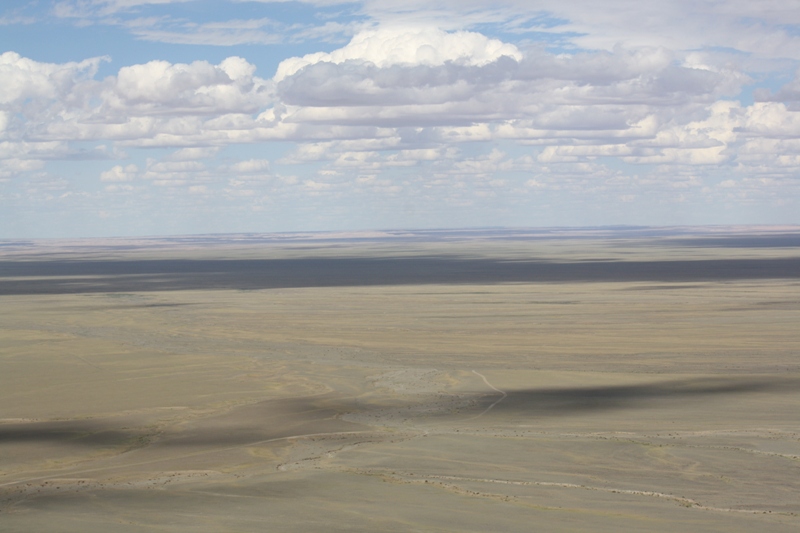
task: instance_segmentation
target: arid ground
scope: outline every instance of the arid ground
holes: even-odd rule
[[[116,532],[325,531],[726,531],[795,532],[800,530],[800,228],[627,229],[613,230],[407,232],[343,235],[234,236],[90,241],[0,241],[0,531]]]

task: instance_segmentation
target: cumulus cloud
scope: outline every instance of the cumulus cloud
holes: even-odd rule
[[[438,125],[531,118],[533,127],[545,129],[616,129],[637,119],[635,108],[707,104],[721,96],[737,92],[750,78],[734,70],[713,70],[678,65],[676,56],[662,49],[642,49],[557,55],[538,49],[512,55],[496,53],[495,59],[457,62],[451,61],[430,64],[386,61],[384,65],[360,59],[344,59],[362,48],[356,47],[347,54],[328,53],[332,60],[319,60],[305,65],[290,76],[279,68],[277,92],[284,102],[298,107],[291,119],[295,121],[362,124],[366,121],[387,126]],[[377,39],[381,34],[369,36],[375,50],[391,49],[393,45],[379,46]],[[382,36],[391,42],[395,35],[388,33]]]
[[[268,101],[268,83],[253,76],[256,68],[240,57],[229,57],[218,65],[213,65],[205,61],[199,61],[189,64],[174,64],[164,61],[155,61],[123,68],[101,93],[105,101],[103,111],[116,109],[135,110],[137,115],[190,114],[219,114],[229,112],[255,112]]]
[[[175,161],[197,160],[211,158],[217,155],[220,147],[191,147],[180,149],[165,157],[166,160]]]
[[[100,82],[93,79],[103,58],[94,58],[83,61],[59,64],[43,63],[22,57],[12,51],[0,55],[0,75],[3,79],[0,89],[0,107],[26,115],[29,120],[41,122],[48,117],[42,116],[43,108],[52,109],[60,115],[62,122],[79,113],[83,122],[94,123],[117,123],[127,117],[198,115],[216,115],[232,112],[254,113],[269,101],[269,82],[254,76],[255,67],[240,57],[229,57],[216,66],[202,60],[186,64],[157,61],[121,68],[119,73]]]
[[[142,179],[147,180],[157,186],[167,187],[192,186],[198,186],[209,180],[213,173],[209,171],[207,165],[199,161],[175,161],[148,159],[145,168],[138,176]]]
[[[735,64],[711,61],[706,54],[651,46],[616,45],[606,50],[553,51],[543,46],[517,46],[474,32],[394,25],[362,31],[340,49],[288,59],[261,78],[252,63],[238,56],[214,62],[175,63],[158,60],[123,67],[113,76],[95,79],[101,58],[62,64],[40,63],[9,52],[0,57],[0,118],[0,179],[41,170],[43,159],[65,158],[75,141],[110,143],[112,155],[121,147],[174,148],[144,163],[115,165],[99,175],[117,193],[154,184],[209,195],[215,182],[226,181],[229,196],[264,198],[264,185],[279,187],[280,166],[314,164],[314,169],[296,179],[296,189],[318,195],[358,190],[390,195],[412,187],[398,178],[420,172],[420,181],[408,180],[421,190],[468,186],[483,197],[519,191],[635,190],[657,186],[642,180],[626,180],[600,162],[611,157],[621,165],[660,165],[683,173],[687,167],[723,168],[771,179],[785,179],[800,168],[794,138],[800,137],[800,115],[792,104],[800,100],[797,79],[749,106],[733,100],[752,79]],[[241,161],[214,161],[226,145],[289,141],[294,149],[274,162],[248,155]],[[491,148],[471,151],[468,143],[493,143]]]
[[[651,47],[694,51],[725,50],[742,52],[762,65],[776,58],[800,59],[800,36],[792,26],[800,23],[800,17],[794,3],[777,0],[750,1],[676,0],[669,2],[646,0],[632,3],[627,0],[610,0],[603,2],[588,0],[539,0],[534,6],[527,0],[443,0],[434,4],[424,0],[298,0],[326,11],[323,25],[281,23],[263,18],[202,21],[172,18],[167,4],[187,2],[191,0],[61,0],[54,5],[55,16],[76,19],[82,24],[100,24],[121,25],[141,39],[183,44],[230,45],[245,43],[263,44],[350,35],[360,28],[441,28],[451,32],[469,30],[494,25],[508,34],[517,34],[524,38],[543,39],[571,49],[612,50],[618,45],[628,48]],[[292,68],[302,67],[306,58],[313,62],[327,54],[311,54],[305,58],[292,58]],[[138,15],[144,8],[162,15],[145,19]],[[440,52],[417,47],[421,55]],[[265,3],[284,3],[284,0],[255,0]],[[335,6],[346,8],[333,13],[329,8]],[[359,57],[366,55],[354,49],[352,54]],[[356,21],[349,15],[358,14]]]
[[[356,61],[373,65],[379,69],[396,65],[423,65],[432,66],[452,62],[467,65],[484,65],[504,56],[520,59],[522,54],[514,45],[491,39],[479,33],[463,31],[449,33],[434,27],[385,27],[379,29],[363,31],[354,36],[348,45],[329,53],[320,52],[284,60],[279,64],[274,79],[280,81],[311,65],[322,63],[328,63],[336,65],[351,61]]]
[[[174,43],[161,55],[149,55],[98,78],[104,58],[58,63],[39,62],[10,51],[0,56],[0,194],[5,198],[35,193],[79,205],[100,201],[70,190],[54,160],[117,159],[93,173],[98,193],[128,202],[141,193],[142,201],[189,206],[229,201],[252,207],[290,205],[314,195],[304,206],[322,206],[333,199],[374,205],[401,192],[411,210],[428,201],[431,211],[489,201],[505,208],[535,197],[543,209],[554,198],[583,195],[587,205],[599,199],[638,204],[649,194],[677,202],[681,198],[754,198],[758,191],[798,190],[800,170],[800,73],[788,82],[784,72],[796,70],[800,59],[800,10],[785,1],[708,0],[573,2],[558,0],[443,0],[435,4],[418,0],[298,0],[318,16],[299,22],[285,10],[231,4],[221,13],[195,16],[190,8],[170,9],[171,0],[58,0],[49,12],[28,7],[1,14],[0,24],[25,24],[35,10],[39,21],[133,35],[135,41]],[[201,58],[210,48],[181,45],[230,46],[279,43],[256,58],[248,46],[232,50],[226,60],[178,62],[175,57]],[[300,41],[305,43],[297,57],[275,56]],[[771,87],[755,91],[751,104],[748,85]]]
[[[104,182],[122,182],[133,181],[136,177],[139,171],[138,166],[131,164],[124,167],[120,165],[116,165],[107,171],[102,172],[99,179]]]
[[[533,4],[528,0],[441,0],[435,3],[424,0],[362,0],[356,3],[333,0],[300,0],[304,3],[321,7],[335,5],[355,5],[362,15],[380,24],[434,25],[450,30],[462,30],[489,24],[499,25],[510,33],[516,32],[522,35],[546,35],[560,43],[573,47],[611,50],[618,45],[629,47],[662,47],[674,50],[696,50],[715,47],[732,49],[762,57],[790,57],[800,60],[800,37],[790,26],[800,24],[800,16],[794,3],[777,0],[765,0],[758,2],[743,0],[728,0],[721,2],[710,0],[641,0],[633,3],[627,0],[608,0],[601,2],[590,0],[540,0]],[[257,0],[266,3],[274,3],[282,0]]]
[[[234,56],[215,65],[204,61],[185,64],[156,61],[121,68],[116,76],[93,80],[100,59],[57,65],[38,63],[11,53],[2,55],[8,82],[0,89],[4,104],[0,111],[0,130],[20,147],[32,141],[111,140],[122,146],[185,146],[171,157],[172,162],[200,160],[226,144],[279,140],[339,142],[334,156],[329,145],[323,158],[366,165],[369,158],[355,153],[382,150],[434,149],[452,143],[502,139],[528,144],[595,145],[545,152],[539,157],[569,159],[605,156],[628,157],[630,161],[668,161],[669,142],[694,150],[688,161],[718,161],[727,141],[700,124],[716,100],[738,90],[749,78],[734,69],[713,69],[660,48],[617,49],[608,51],[555,54],[538,47],[524,51],[476,33],[389,28],[364,32],[336,51],[286,60],[276,71],[277,83],[256,76],[253,64]],[[768,118],[764,109],[760,119],[741,125],[756,135],[761,127],[791,128],[788,118]],[[299,147],[294,161],[313,159],[314,144]],[[402,158],[380,164],[400,166]]]
[[[61,64],[40,63],[9,52],[0,56],[0,74],[5,82],[0,85],[0,137],[21,147],[44,141],[109,140],[132,144],[145,143],[185,146],[233,142],[231,130],[248,130],[256,127],[255,114],[263,111],[274,99],[271,88],[272,82],[255,76],[255,67],[242,58],[230,57],[216,65],[203,61],[185,64],[156,61],[121,68],[117,75],[100,80],[94,79],[101,58]]]
[[[14,52],[6,52],[0,55],[0,78],[3,82],[0,86],[0,105],[10,109],[19,110],[19,106],[32,99],[59,100],[70,96],[79,84],[94,77],[101,61],[108,60],[104,57],[97,57],[78,62],[71,62],[59,64],[37,62],[21,56]]]

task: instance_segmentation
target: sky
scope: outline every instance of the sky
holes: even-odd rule
[[[800,224],[800,0],[441,0],[302,0],[4,0],[0,6],[0,239],[427,228],[636,225]]]

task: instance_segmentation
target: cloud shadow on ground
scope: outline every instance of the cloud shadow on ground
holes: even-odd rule
[[[342,430],[342,424],[349,424],[338,419],[338,415],[349,413],[367,413],[389,408],[408,407],[408,418],[413,418],[416,411],[436,415],[435,409],[429,411],[426,398],[415,405],[407,400],[370,405],[351,397],[329,394],[324,396],[271,400],[235,409],[227,413],[199,420],[188,427],[180,429],[168,428],[148,436],[142,429],[123,427],[112,417],[107,418],[0,424],[0,445],[27,443],[49,443],[58,445],[99,447],[129,445],[134,448],[144,443],[139,439],[147,436],[159,447],[210,447],[245,446],[272,439]],[[695,402],[693,409],[702,410],[702,402],[717,398],[729,401],[741,396],[755,393],[792,394],[800,390],[800,378],[750,378],[716,377],[686,379],[627,385],[564,387],[509,390],[506,397],[482,418],[482,423],[490,422],[491,417],[508,414],[533,418],[564,417],[621,410],[656,409],[684,402]],[[501,394],[474,391],[476,414],[499,398]],[[469,415],[463,409],[459,416]]]
[[[143,260],[63,261],[0,261],[0,295],[67,294],[88,293],[195,290],[250,290],[315,287],[344,287],[431,284],[478,284],[538,282],[686,282],[781,279],[800,279],[800,257],[653,261],[586,261],[576,262],[522,261],[434,256],[424,257],[348,258],[169,260],[165,259]]]
[[[593,386],[565,388],[539,388],[507,391],[507,397],[492,409],[498,413],[508,412],[533,417],[556,417],[625,409],[639,409],[656,408],[679,402],[692,402],[695,409],[702,410],[704,401],[719,397],[730,400],[737,396],[755,393],[791,393],[799,390],[800,378],[740,378],[716,377],[666,381],[654,383],[627,385]],[[485,400],[487,404],[491,398],[497,399],[501,395],[495,394]]]

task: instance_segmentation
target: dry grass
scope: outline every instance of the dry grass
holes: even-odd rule
[[[0,531],[337,531],[531,531],[796,531],[800,525],[800,358],[800,272],[782,277],[772,261],[797,259],[797,248],[753,247],[687,247],[683,242],[517,241],[250,247],[119,251],[110,248],[8,252],[0,262],[0,376]],[[240,270],[157,287],[165,256],[198,260],[295,258],[313,273],[319,262],[339,258],[388,262],[384,284],[343,282],[354,273],[327,272],[334,283],[263,288],[264,278]],[[534,259],[540,264],[631,262],[633,279],[513,280],[487,278],[487,265]],[[71,258],[93,263],[135,259],[154,268],[136,278],[140,291],[128,291],[135,274],[81,278],[57,273]],[[398,272],[434,251],[452,261],[428,283]],[[697,263],[697,275],[643,280],[649,262],[662,268],[669,259]],[[740,266],[765,264],[755,275],[710,279],[707,259]],[[25,279],[25,263],[49,275],[46,281]],[[459,271],[452,282],[436,276]]]

